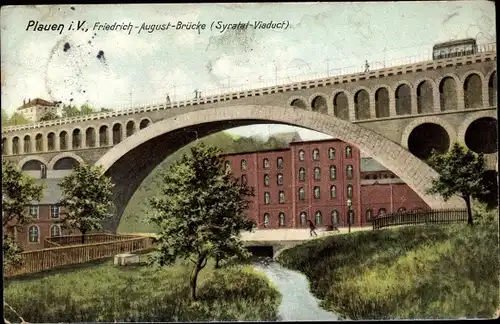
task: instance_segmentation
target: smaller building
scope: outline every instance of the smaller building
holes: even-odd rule
[[[28,99],[28,101],[24,100],[23,105],[16,109],[21,114],[28,120],[32,122],[38,122],[44,116],[48,113],[58,114],[60,106],[60,102],[52,102],[38,98],[33,99]]]

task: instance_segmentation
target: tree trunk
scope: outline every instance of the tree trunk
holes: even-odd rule
[[[85,232],[82,231],[81,239],[81,243],[82,245],[85,244]]]
[[[200,257],[199,256],[198,261],[195,265],[190,279],[191,293],[192,300],[196,301],[197,299],[196,290],[198,274],[203,269],[206,264],[206,262],[205,257]]]
[[[471,207],[470,195],[468,195],[463,199],[465,199],[467,210],[468,215],[467,224],[471,226],[473,226],[473,221]]]
[[[215,264],[215,269],[219,269],[220,267],[220,263],[219,265],[220,260],[218,256],[216,256],[215,259],[216,263]]]

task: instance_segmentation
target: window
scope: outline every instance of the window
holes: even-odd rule
[[[384,208],[380,208],[378,212],[378,215],[376,216],[381,217],[386,215],[386,209]]]
[[[307,215],[306,212],[301,212],[300,215],[300,225],[302,226],[306,226],[307,219]]]
[[[244,159],[242,159],[241,162],[241,168],[242,170],[246,170],[247,168],[247,161]]]
[[[283,167],[283,163],[284,165],[283,159],[282,157],[278,157],[277,160],[277,167],[278,169],[282,169]]]
[[[264,184],[265,186],[269,186],[270,184],[270,176],[267,174],[265,174],[264,177]]]
[[[284,191],[280,191],[279,194],[279,203],[281,204],[285,203],[285,196]]]
[[[264,216],[264,227],[269,227],[270,219],[270,215],[267,213],[265,213]]]
[[[319,167],[315,167],[314,170],[314,180],[320,180],[321,178],[321,174],[320,169]]]
[[[306,172],[304,168],[302,166],[299,170],[299,181],[305,181],[306,176]]]
[[[263,168],[267,169],[268,168],[270,167],[269,162],[270,161],[266,158],[264,159],[263,160]]]
[[[320,199],[320,188],[319,186],[315,186],[314,189],[314,198],[316,199]]]
[[[299,187],[299,200],[305,200],[305,190],[302,186],[300,189]]]
[[[305,152],[302,150],[300,150],[299,153],[299,161],[304,161],[305,157]]]
[[[279,226],[281,227],[285,226],[285,216],[284,212],[280,212],[279,215]]]
[[[319,151],[318,149],[314,149],[313,152],[313,159],[314,161],[318,161],[319,159]]]
[[[352,156],[352,148],[349,146],[347,146],[345,150],[345,157],[347,158],[351,158]]]
[[[51,208],[51,218],[59,218],[60,214],[60,206],[54,205],[52,205]]]
[[[39,207],[35,205],[33,205],[29,207],[29,214],[31,217],[38,218],[39,214]]]
[[[279,185],[283,185],[283,176],[280,172],[278,175],[277,173],[277,184]]]
[[[336,198],[337,196],[336,186],[334,185],[332,185],[330,189],[331,198]]]
[[[399,213],[401,213],[406,212],[406,208],[405,207],[401,207],[396,211]]]
[[[38,243],[39,241],[39,228],[35,225],[29,227],[28,236],[29,242],[32,243]]]
[[[328,151],[329,158],[330,160],[334,160],[335,158],[335,149],[333,148],[329,148]]]
[[[347,198],[352,198],[353,196],[353,189],[352,185],[349,184],[347,187]]]
[[[339,214],[338,210],[334,209],[331,214],[331,219],[332,225],[336,225],[339,224]]]
[[[269,192],[265,192],[264,195],[264,203],[266,204],[270,204],[270,194]]]
[[[349,165],[346,167],[347,179],[352,179],[353,177],[353,169],[352,165]]]
[[[242,175],[241,177],[241,181],[242,185],[246,185],[248,182],[247,177],[246,175]]]
[[[315,215],[315,224],[316,226],[320,226],[322,223],[322,216],[321,211],[317,211]]]
[[[336,166],[332,165],[331,167],[330,165],[330,179],[332,180],[336,180]]]
[[[61,229],[59,225],[52,225],[50,229],[50,234],[51,232],[50,236],[53,237],[61,236]]]
[[[373,210],[371,209],[367,209],[366,212],[366,222],[371,222],[373,217]]]

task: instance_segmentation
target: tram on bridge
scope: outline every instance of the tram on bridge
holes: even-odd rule
[[[446,58],[451,58],[461,56],[471,55],[478,52],[477,43],[476,39],[470,38],[466,38],[468,39],[463,39],[435,44],[433,47],[433,60],[436,60]]]

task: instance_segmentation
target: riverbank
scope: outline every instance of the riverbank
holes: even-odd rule
[[[466,225],[440,226],[415,226],[364,232],[333,236],[315,240],[284,251],[278,259],[282,265],[305,274],[311,283],[311,290],[316,297],[323,300],[322,307],[350,319],[374,319],[479,318],[491,318],[499,304],[498,288],[499,278],[498,216],[495,211],[482,216],[472,229]]]
[[[277,319],[278,307],[281,301],[281,295],[264,275],[250,266],[234,266],[216,270],[210,262],[205,269],[200,272],[198,288],[199,301],[194,302],[189,299],[189,283],[190,265],[183,263],[157,271],[142,264],[137,266],[117,267],[107,261],[88,265],[81,265],[76,268],[49,272],[33,276],[5,281],[5,300],[26,322],[62,322],[131,321],[136,322],[159,321],[273,321]],[[14,322],[19,321],[18,317],[5,307],[5,317]]]

